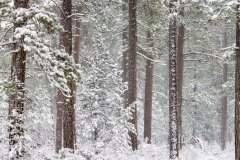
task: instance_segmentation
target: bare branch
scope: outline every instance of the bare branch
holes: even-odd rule
[[[186,52],[188,53],[184,53],[184,55],[189,55],[193,54],[198,55],[202,55],[210,57],[216,58],[220,60],[225,63],[227,63],[225,62],[227,61],[222,58],[218,56],[212,54],[199,52]]]
[[[4,34],[1,38],[2,40],[6,35],[13,27],[13,26],[9,28]]]
[[[0,42],[0,46],[3,46],[11,44],[14,44],[18,41],[9,41],[11,42],[1,43]]]

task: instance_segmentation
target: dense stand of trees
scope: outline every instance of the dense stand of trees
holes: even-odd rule
[[[78,154],[87,159],[93,159],[94,155],[99,156],[118,150],[125,151],[137,151],[142,143],[157,145],[169,144],[169,159],[178,159],[184,145],[194,143],[200,144],[200,139],[209,143],[217,141],[222,151],[226,149],[228,144],[235,135],[235,160],[240,159],[240,108],[239,103],[240,89],[240,39],[240,29],[239,2],[227,0],[219,2],[170,0],[166,2],[160,2],[152,0],[142,1],[138,0],[106,1],[73,0],[51,1],[8,0],[0,2],[1,33],[0,52],[1,61],[0,66],[0,126],[2,135],[8,136],[0,136],[0,144],[9,148],[5,156],[11,159],[17,159],[30,155],[30,149],[40,148],[45,143],[43,139],[48,139],[61,159],[71,154]],[[235,110],[235,126],[231,125],[234,121],[232,114]],[[234,28],[236,19],[236,36],[234,30],[226,27]],[[235,61],[235,77],[233,76],[234,66]],[[32,137],[32,142],[25,137]]]

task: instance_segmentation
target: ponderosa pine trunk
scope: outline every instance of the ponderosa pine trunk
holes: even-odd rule
[[[222,110],[221,119],[221,150],[227,149],[226,148],[227,131],[227,116],[228,118],[227,113],[227,95],[225,91],[224,92],[224,88],[222,92],[221,103],[221,112]],[[222,84],[222,85],[227,82],[227,73],[228,67],[227,63],[224,63],[223,66]],[[227,47],[227,34],[225,31],[224,36],[224,47]]]
[[[75,26],[75,30],[76,34],[75,32],[76,35],[74,43],[74,58],[75,64],[79,64],[80,62],[80,55],[81,47],[80,49],[81,39],[81,19],[80,21],[78,17],[76,17],[75,24],[76,22]],[[78,14],[82,14],[82,5],[80,2],[80,4],[76,6],[76,11]]]
[[[198,128],[197,124],[198,114],[199,114],[198,107],[197,105],[194,105],[194,110],[193,125],[193,131],[192,136],[195,137],[199,136],[197,132],[197,126]],[[193,93],[196,94],[197,90],[197,86],[196,82],[197,76],[197,70],[196,61],[194,61],[194,70],[193,81],[195,82],[193,90]],[[194,58],[195,60],[195,55]]]
[[[72,81],[68,81],[68,86],[70,90],[70,94],[71,98],[66,99],[65,108],[64,106],[63,126],[63,147],[65,148],[72,149],[73,153],[74,152],[75,140],[75,114],[74,103],[73,92],[74,84]],[[70,56],[72,55],[72,15],[71,17],[72,11],[71,13],[72,7],[72,1],[70,0],[63,0],[62,5],[62,16],[61,23],[63,27],[64,31],[61,34],[61,39],[60,41],[61,45]]]
[[[137,27],[136,14],[137,4],[137,0],[129,0],[129,46],[129,64],[128,83],[128,105],[132,106],[132,118],[130,121],[134,126],[137,133],[137,106],[135,103],[137,99]],[[129,135],[131,139],[132,150],[137,150],[138,148],[137,138],[137,134],[133,133],[134,132],[129,132]]]
[[[148,56],[148,59],[146,59],[146,70],[145,95],[144,114],[144,140],[148,139],[147,140],[147,144],[151,144],[152,130],[152,96],[153,80],[153,76],[154,62],[150,59],[154,59],[153,58],[152,56]],[[152,34],[150,30],[151,29],[148,29],[147,34],[147,44],[151,51],[153,49],[154,43]],[[151,26],[153,23],[153,13],[152,9],[149,9],[149,14],[151,19],[149,25]]]
[[[179,128],[178,121],[178,105],[177,107],[178,100],[177,71],[177,22],[176,18],[174,14],[176,13],[176,7],[174,3],[178,2],[176,1],[178,0],[171,0],[169,4],[170,13],[171,15],[169,25],[169,124],[170,152],[170,159],[178,159],[179,155],[179,144],[178,146],[179,141],[178,139],[179,137],[178,132]]]
[[[240,160],[240,48],[239,50],[240,44],[240,16],[239,9],[240,11],[240,6],[238,3],[236,12],[236,60],[235,77],[235,160]],[[237,1],[240,2],[240,0]]]
[[[66,103],[66,99],[63,94],[62,91],[58,90],[57,97],[57,109],[56,128],[56,142],[55,147],[56,153],[59,153],[59,150],[61,150],[63,146],[63,124],[64,112]],[[76,36],[74,47],[75,54],[74,55],[74,59],[75,63],[79,63],[80,59],[79,54],[80,56],[80,28],[81,24],[77,19],[76,21],[76,34],[79,36]],[[66,48],[66,46],[73,42],[66,42],[67,38],[65,37],[69,36],[63,33],[62,33],[60,37],[60,47],[62,47]],[[66,28],[69,29],[69,25],[68,28],[67,28],[65,22],[66,24],[66,17],[65,13],[61,13],[61,17],[62,19],[61,24],[64,25],[64,29]],[[74,94],[73,97],[73,102],[75,105],[76,101],[75,93],[76,91],[76,86],[74,83],[72,89]],[[72,49],[68,49],[68,50],[65,49],[66,52],[71,55],[72,53]],[[77,12],[81,11],[81,6],[77,6]],[[66,11],[66,7],[63,11],[64,12]],[[63,5],[65,5],[64,2]],[[65,41],[62,40],[66,39],[65,40]]]
[[[23,127],[24,123],[23,119],[24,107],[25,82],[26,58],[26,53],[24,50],[23,43],[23,39],[18,40],[18,42],[14,43],[13,49],[14,51],[12,54],[11,74],[11,78],[12,80],[14,93],[11,94],[9,98],[9,113],[8,117],[9,121],[10,124],[8,128],[9,136],[9,149],[12,155],[13,156],[9,158],[11,159],[18,159],[23,154],[24,150],[24,129]],[[15,9],[24,8],[28,8],[28,0],[14,0],[14,5]],[[14,30],[19,27],[22,27],[26,25],[28,19],[24,19],[19,22],[15,21],[14,24]]]
[[[144,113],[144,137],[145,141],[147,138],[147,143],[150,144],[151,144],[152,128],[152,96],[153,78],[153,72],[154,64],[151,59],[147,59],[146,62],[146,77],[145,92],[145,96]],[[151,58],[153,57],[148,57]]]
[[[76,15],[75,26],[76,30],[75,28],[76,35],[74,43],[74,60],[75,64],[80,64],[80,54],[81,50],[80,46],[81,42],[81,19],[80,21]],[[76,103],[76,98],[77,86],[74,82],[73,91],[73,102],[75,106]],[[76,13],[80,14],[81,16],[82,12],[82,5],[81,3],[76,6]],[[75,134],[75,145],[77,142],[77,137],[76,137],[77,135]],[[76,129],[75,127],[74,131],[76,134]],[[75,150],[76,148],[78,146],[75,146]]]
[[[57,109],[56,126],[56,140],[55,149],[56,153],[60,153],[59,152],[62,148],[63,144],[62,146],[63,132],[63,118],[65,103],[65,98],[63,94],[60,90],[58,90],[57,97],[57,103],[56,105]]]
[[[123,83],[128,83],[128,73],[129,57],[129,53],[127,49],[125,49],[129,46],[127,46],[128,42],[128,25],[125,27],[124,27],[122,36],[123,40],[123,50],[122,55],[123,53],[122,66],[123,71],[122,75],[122,79]],[[128,104],[128,89],[126,89],[123,94],[123,100],[124,102],[123,107],[126,108],[127,108]],[[127,4],[128,0],[124,0],[122,5],[122,9],[123,15],[126,11],[127,13]]]
[[[179,132],[179,144],[181,149],[182,147],[182,98],[183,82],[183,78],[184,60],[183,56],[184,46],[184,32],[185,28],[183,22],[181,22],[180,26],[178,28],[178,44],[177,61],[177,78],[178,84],[177,82],[178,88],[178,115],[179,129],[178,134]],[[184,7],[181,7],[179,14],[182,17],[184,17]]]

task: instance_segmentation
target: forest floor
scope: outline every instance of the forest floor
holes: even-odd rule
[[[30,151],[31,155],[27,157],[23,158],[23,160],[64,160],[88,160],[86,159],[93,160],[169,160],[169,148],[165,146],[161,147],[157,147],[153,145],[146,144],[142,144],[137,151],[133,152],[129,152],[118,150],[108,150],[101,153],[97,155],[93,155],[92,153],[88,153],[84,152],[85,156],[81,156],[84,154],[79,154],[79,151],[77,155],[75,154],[68,154],[64,155],[65,158],[57,156],[54,152],[54,148],[50,146],[43,146],[40,148]],[[180,160],[234,160],[234,144],[228,144],[226,149],[223,151],[221,151],[219,145],[215,144],[208,145],[204,144],[202,148],[198,147],[199,146],[187,145],[183,146],[183,148],[180,153]],[[0,160],[8,160],[7,149],[0,147]]]
[[[206,145],[201,148],[197,146],[189,145],[185,145],[180,152],[180,160],[233,160],[235,157],[234,148],[234,144],[228,144],[227,149],[223,150],[222,152],[218,144],[212,144],[210,145]],[[169,160],[169,148],[167,147],[153,147],[155,146],[145,144],[145,145],[140,146],[139,150],[134,153],[133,155],[128,158],[125,159],[127,160]]]

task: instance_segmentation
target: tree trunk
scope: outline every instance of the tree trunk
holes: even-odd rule
[[[58,151],[62,149],[62,145],[63,129],[63,117],[65,104],[66,102],[65,103],[65,98],[63,94],[60,90],[58,90],[57,99],[57,110],[56,127],[56,142],[55,147],[56,153],[58,153],[60,152]]]
[[[226,149],[226,145],[227,123],[227,96],[225,91],[223,89],[222,93],[221,102],[222,105],[221,106],[222,115],[221,113],[221,150],[222,150]],[[224,63],[223,66],[223,71],[222,84],[226,83],[227,81],[227,71],[228,67],[227,63]],[[227,47],[227,34],[225,31],[224,36],[224,47]]]
[[[74,47],[74,60],[75,64],[79,64],[80,62],[80,55],[81,47],[80,49],[81,39],[81,22],[76,16],[76,23],[75,21],[76,25],[76,35]],[[77,87],[75,83],[73,85],[73,102],[75,106],[76,103],[76,95]],[[76,6],[76,12],[80,14],[82,13],[82,5],[80,2],[80,4]],[[75,145],[77,141],[76,133],[75,135]],[[76,128],[73,130],[76,132]],[[75,147],[76,149],[76,146]]]
[[[9,120],[10,124],[8,129],[9,133],[9,149],[11,153],[12,151],[13,157],[10,158],[12,159],[18,158],[23,154],[24,148],[23,149],[24,143],[23,138],[24,136],[23,122],[24,104],[24,98],[25,90],[24,92],[25,83],[26,57],[26,52],[24,51],[23,44],[23,39],[20,40],[14,44],[13,49],[15,51],[12,55],[11,76],[14,88],[13,87],[14,93],[10,94],[9,105]],[[14,3],[15,9],[22,8],[27,8],[28,6],[28,0],[24,0],[20,1],[15,0]],[[26,25],[27,19],[25,19],[20,22],[16,23],[14,23],[14,30],[19,27],[24,27],[22,26]]]
[[[178,44],[177,61],[177,69],[178,67],[177,74],[177,78],[178,84],[177,82],[178,88],[178,113],[179,131],[179,144],[181,149],[182,147],[182,99],[183,81],[183,77],[184,61],[183,57],[184,45],[184,25],[182,21],[178,29]],[[182,6],[181,9],[179,13],[180,16],[184,17],[184,9]]]
[[[146,70],[146,76],[145,93],[145,98],[144,115],[144,139],[147,139],[147,143],[150,144],[151,144],[151,140],[152,120],[152,95],[153,77],[153,72],[154,64],[151,60],[147,59]]]
[[[122,67],[123,71],[122,75],[123,83],[127,83],[128,81],[128,69],[129,61],[128,63],[129,58],[129,54],[127,49],[125,48],[127,48],[128,38],[128,30],[127,26],[125,27],[124,27],[122,36],[123,40],[123,50],[122,55],[123,53]],[[127,99],[128,95],[128,89],[126,89],[123,94],[124,108],[127,108],[128,104],[128,97]],[[127,0],[124,0],[124,3],[122,5],[122,9],[123,15],[127,10]]]
[[[193,137],[197,137],[198,136],[197,131],[197,122],[198,116],[197,118],[198,114],[198,106],[196,105],[194,105],[194,114],[193,127],[193,131],[192,135]],[[193,78],[194,82],[195,82],[196,82],[197,76],[197,72],[196,74],[197,70],[196,61],[194,61],[194,74]],[[194,86],[193,91],[195,95],[197,91],[197,84],[195,83]],[[195,55],[194,58],[195,60]]]
[[[171,0],[169,4],[170,13],[172,16],[170,20],[169,29],[169,114],[170,142],[170,159],[178,159],[179,154],[179,150],[178,139],[179,138],[178,133],[178,109],[177,105],[178,97],[177,74],[177,56],[176,58],[177,52],[177,24],[176,17],[173,16],[174,13],[176,13],[176,7],[173,3],[178,1],[174,0]]]
[[[68,86],[71,92],[70,95],[73,97],[66,100],[64,111],[63,126],[63,144],[64,148],[68,148],[73,150],[74,153],[75,137],[75,112],[74,105],[73,92],[74,84],[72,81],[68,81]],[[71,16],[72,4],[71,0],[63,0],[62,5],[62,18],[61,23],[63,27],[64,30],[61,34],[61,45],[70,56],[72,55],[72,20]]]
[[[81,37],[81,22],[78,18],[77,16],[76,19],[76,27],[75,25],[76,29],[75,28],[76,35],[74,47],[74,60],[76,64],[79,64],[80,62],[80,51],[81,47],[80,49]],[[76,12],[80,14],[82,13],[82,4],[80,4],[76,6]]]
[[[240,160],[240,48],[239,50],[240,44],[240,15],[239,11],[240,9],[240,5],[237,5],[236,22],[236,60],[235,77],[235,158],[236,160]],[[237,1],[240,2],[240,0]]]
[[[150,55],[146,61],[146,75],[145,92],[145,96],[144,115],[144,140],[148,139],[147,140],[147,144],[151,144],[152,126],[152,97],[153,79],[153,74],[154,62],[152,62],[153,57],[151,56]],[[154,45],[154,43],[151,31],[148,28],[147,35],[147,44],[150,50],[152,50]],[[151,8],[149,11],[150,12],[151,20],[149,24],[150,27],[153,23],[153,12]]]
[[[136,133],[137,131],[137,106],[135,103],[137,99],[137,27],[136,14],[137,0],[129,0],[129,68],[128,81],[129,79],[128,86],[128,103],[130,106],[133,105],[132,108],[132,118],[130,121],[135,127]],[[134,132],[129,132],[129,135],[131,139],[132,147],[133,150],[137,150],[138,146],[137,139],[137,134],[133,133]]]
[[[74,85],[72,82],[68,82],[68,85],[71,91],[70,96],[71,94],[72,98],[66,100],[66,99],[60,90],[58,90],[57,111],[56,133],[56,152],[58,153],[62,146],[65,148],[69,148],[73,150],[74,152],[75,138],[75,119],[74,100],[73,93]],[[60,40],[60,46],[64,48],[66,52],[70,55],[72,55],[72,22],[71,13],[72,5],[71,0],[63,0],[62,4],[61,23],[65,31],[61,33]],[[62,141],[63,138],[63,143]]]

